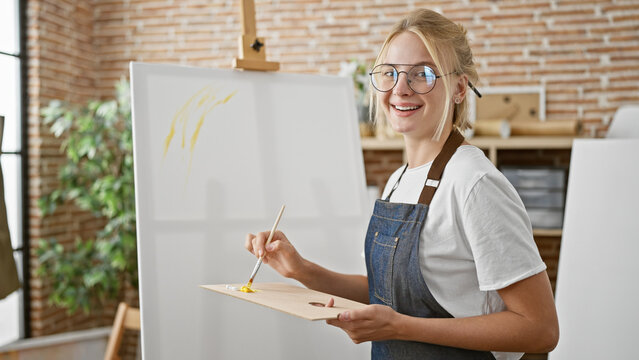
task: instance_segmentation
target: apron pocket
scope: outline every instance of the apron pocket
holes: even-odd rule
[[[387,305],[392,306],[392,291],[393,265],[395,252],[399,238],[397,237],[392,237],[376,233],[372,244],[370,260],[370,267],[373,280],[375,297],[382,301]]]

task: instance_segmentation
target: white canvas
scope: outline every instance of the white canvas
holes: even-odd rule
[[[627,359],[636,358],[637,323],[639,323],[639,262],[637,258],[639,251],[639,165],[635,155],[639,152],[639,140],[575,140],[572,151],[564,225],[558,270],[556,301],[560,327],[560,339],[557,347],[548,357],[553,360],[592,359]]]
[[[369,345],[354,345],[343,332],[322,322],[312,323],[201,289],[198,284],[240,283],[247,281],[256,259],[243,248],[246,233],[269,230],[282,204],[287,206],[278,228],[286,232],[304,257],[338,271],[365,274],[365,264],[361,256],[370,209],[366,191],[363,163],[351,79],[339,77],[210,69],[133,63],[131,67],[136,195],[143,353],[145,359],[288,359],[368,358]],[[256,282],[286,281],[265,264],[257,275]]]

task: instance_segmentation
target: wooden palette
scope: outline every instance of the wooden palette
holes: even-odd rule
[[[257,292],[253,293],[246,293],[235,290],[227,289],[226,284],[210,285],[200,285],[200,287],[260,305],[289,314],[311,321],[320,320],[336,319],[339,313],[349,310],[361,308],[367,305],[358,302],[328,294],[294,285],[281,283],[254,283],[252,287]],[[322,306],[332,297],[335,302],[334,307],[326,307]],[[239,289],[246,284],[228,284]]]

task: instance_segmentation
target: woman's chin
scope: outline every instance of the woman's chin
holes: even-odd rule
[[[415,131],[415,127],[410,124],[402,124],[402,122],[393,122],[395,121],[391,122],[391,128],[392,128],[394,132],[399,133],[397,134],[407,135]]]
[[[399,134],[405,138],[418,139],[431,139],[435,131],[434,129],[423,129],[412,126],[397,126],[394,124],[392,124],[391,127],[395,133]]]

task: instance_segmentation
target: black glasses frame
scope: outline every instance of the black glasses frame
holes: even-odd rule
[[[433,90],[436,85],[437,79],[453,74],[458,73],[455,71],[445,74],[440,75],[436,75],[434,69],[427,65],[405,64],[389,64],[385,63],[376,65],[369,73],[370,79],[372,85],[377,91],[382,92],[387,92],[392,90],[396,86],[399,81],[399,75],[402,73],[406,74],[407,79],[407,83],[410,89],[416,93],[423,95],[428,93]],[[416,67],[425,67],[430,69],[435,76],[435,81],[432,87],[428,91],[424,92],[418,92],[411,86],[411,82],[408,78],[408,73]],[[390,89],[386,90],[381,90],[376,87],[373,78],[374,70],[380,66],[390,66],[394,69],[397,74],[394,85]],[[479,98],[483,97],[481,94],[469,80],[468,85]],[[399,71],[395,66],[412,66],[408,71]]]

